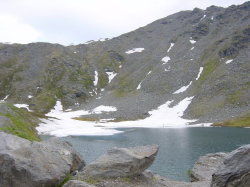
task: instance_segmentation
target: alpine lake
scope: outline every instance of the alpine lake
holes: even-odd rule
[[[158,154],[155,161],[149,169],[151,171],[173,180],[188,181],[188,171],[191,170],[194,164],[200,156],[202,156],[208,153],[223,152],[229,152],[239,147],[250,143],[250,128],[236,128],[214,127],[193,127],[191,128],[140,128],[118,129],[124,131],[124,133],[118,134],[111,136],[72,136],[61,138],[71,143],[76,150],[82,155],[87,164],[93,161],[113,147],[130,147],[151,144],[156,144],[160,145]],[[49,137],[46,135],[45,139]]]

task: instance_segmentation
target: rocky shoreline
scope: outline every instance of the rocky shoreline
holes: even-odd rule
[[[86,165],[81,155],[74,150],[70,144],[57,138],[52,138],[48,140],[40,142],[32,142],[16,136],[0,132],[0,187],[48,187],[52,186],[77,187],[132,187],[136,186],[141,187],[238,187],[250,187],[250,145],[243,146],[230,153],[220,153],[208,154],[199,158],[190,172],[190,182],[186,182],[172,181],[146,170],[153,162],[156,157],[159,148],[158,145],[150,145],[128,148],[114,148],[88,165]]]

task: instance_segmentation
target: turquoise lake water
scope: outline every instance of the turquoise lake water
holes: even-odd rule
[[[221,152],[228,152],[246,144],[250,144],[250,129],[242,128],[226,128],[212,127],[206,128],[192,128],[170,129],[166,128],[160,129],[138,128],[122,129],[125,133],[109,136],[94,136],[90,137],[82,136],[69,136],[62,139],[69,141],[82,156],[87,163],[89,163],[103,154],[109,149],[113,147],[127,147],[151,144],[158,144],[160,147],[156,160],[150,168],[150,170],[163,176],[175,180],[188,181],[187,171],[192,168],[195,161],[197,161],[198,157],[208,153]]]

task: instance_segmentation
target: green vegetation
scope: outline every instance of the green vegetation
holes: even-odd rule
[[[107,120],[107,122],[119,122],[128,121],[132,121],[144,119],[148,116],[145,115],[144,116],[140,116],[129,118],[124,118],[120,117],[115,119]],[[76,117],[72,119],[76,120],[85,121],[96,122],[100,122],[100,119],[99,118],[91,117]]]
[[[99,119],[91,117],[77,117],[73,118],[74,120],[85,121],[98,122],[99,122]]]
[[[8,133],[13,134],[26,139],[33,141],[40,141],[40,140],[39,136],[38,136],[35,128],[38,122],[38,119],[31,113],[23,109],[21,109],[17,108],[12,105],[8,104],[4,104],[11,110],[7,110],[9,111],[5,113],[0,113],[1,116],[4,116],[10,119],[11,121],[11,125],[1,127],[0,130],[1,130]]]
[[[189,168],[187,171],[187,175],[190,179],[191,175],[191,170]]]
[[[103,73],[104,72],[99,72],[98,79],[98,87],[103,88],[108,84],[108,79],[107,74]]]
[[[118,84],[116,89],[114,93],[115,96],[118,97],[123,97],[127,96],[128,93],[133,91],[134,89],[134,85],[132,80],[130,76],[129,75],[128,73],[127,75],[120,77],[119,78],[119,84]]]
[[[195,117],[193,118],[198,118],[202,116],[206,115],[213,111],[223,107],[225,104],[225,99],[221,98],[221,99],[217,96],[215,96],[211,98],[203,98],[198,101],[200,102],[194,103],[190,106],[190,113]]]
[[[228,95],[227,99],[228,103],[233,104],[237,104],[238,101],[239,103],[239,101],[243,95],[244,93],[240,90],[238,90],[233,93],[229,95]]]
[[[214,123],[213,126],[218,126],[233,127],[250,127],[250,114],[249,114],[239,117],[229,120],[217,123]]]
[[[51,92],[44,92],[46,93],[42,93],[36,97],[32,100],[32,106],[30,108],[35,111],[39,113],[40,113],[44,114],[49,112],[51,109],[52,108],[54,107],[56,103],[55,94]]]
[[[70,180],[72,179],[72,175],[71,174],[67,174],[63,181],[56,187],[61,187],[65,184]]]
[[[149,117],[145,115],[143,116],[139,116],[131,118],[132,117],[128,118],[124,118],[120,117],[112,120],[107,121],[109,122],[117,122],[130,121],[141,120],[147,118],[145,117]]]
[[[198,81],[199,84],[200,82],[200,84],[207,80],[215,70],[218,66],[219,60],[217,59],[209,59],[205,64],[204,69]]]
[[[89,184],[95,185],[96,184],[100,181],[97,180],[92,178],[87,178],[89,179],[84,179],[83,181]]]
[[[119,181],[125,182],[129,182],[127,183],[131,182],[131,178],[127,177],[123,177],[119,178],[121,180]]]

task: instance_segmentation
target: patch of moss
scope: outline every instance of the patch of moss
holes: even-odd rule
[[[105,52],[99,57],[98,62],[100,62],[100,66],[101,66],[103,70],[108,69],[114,71],[118,71],[119,63],[117,62],[120,62],[124,60],[124,58],[120,55],[117,53],[113,51],[107,51],[109,52]]]
[[[120,117],[112,120],[107,121],[109,122],[117,122],[130,121],[141,120],[147,118],[145,117],[149,117],[145,115],[144,116],[140,116],[132,118],[124,118]]]
[[[215,58],[216,59],[210,59],[205,63],[203,72],[202,73],[198,81],[199,85],[200,84],[207,80],[215,70],[218,66],[219,62],[219,60]]]
[[[120,179],[119,177],[120,181],[125,182],[129,182],[127,183],[131,182],[131,178],[127,177],[120,177]]]
[[[227,99],[228,103],[233,104],[237,104],[242,97],[244,93],[240,90],[236,90],[235,92],[227,96]]]
[[[55,94],[51,92],[45,92],[43,93],[42,93],[33,99],[31,103],[31,107],[30,108],[35,111],[39,113],[40,113],[44,114],[49,112],[55,105],[56,103]]]
[[[96,184],[99,182],[97,179],[91,178],[87,178],[89,179],[84,179],[83,181],[89,184],[95,185]]]
[[[134,86],[133,82],[130,77],[129,75],[124,75],[126,76],[119,77],[119,83],[114,93],[116,97],[123,97],[127,96],[128,93],[133,91],[134,90]]]
[[[23,78],[22,76],[17,74],[17,73],[22,71],[23,67],[21,64],[17,64],[17,58],[15,57],[9,59],[3,63],[3,68],[1,62],[0,77],[0,88],[1,86],[0,92],[0,96],[5,96],[7,92],[8,94],[12,88],[12,83],[15,82],[21,81]]]
[[[191,170],[189,168],[187,171],[187,175],[190,179],[191,177]]]
[[[32,115],[33,114],[23,109],[21,109],[17,108],[12,105],[8,104],[6,104],[11,110],[10,112],[6,113],[0,113],[1,116],[4,116],[10,119],[11,121],[11,125],[9,126],[4,126],[0,128],[0,130],[1,130],[8,133],[13,134],[26,139],[33,141],[40,141],[40,139],[35,128],[37,125],[38,121],[36,117]]]
[[[219,98],[219,96],[215,96],[211,98],[204,98],[200,100],[198,101],[200,102],[194,103],[192,104],[189,109],[191,115],[195,118],[200,118],[200,117],[208,114],[213,112],[213,111],[223,107],[224,106],[226,102],[224,96],[223,98]]]
[[[76,117],[71,119],[82,121],[86,121],[97,122],[99,121],[99,119],[91,117]]]
[[[102,88],[106,87],[106,86],[108,83],[108,78],[107,74],[103,73],[104,72],[99,72],[98,79],[98,87]]]
[[[218,126],[233,127],[250,127],[250,114],[248,114],[243,116],[235,118],[234,118],[230,120],[222,121],[224,122],[215,123],[211,126]]]
[[[57,187],[61,187],[65,184],[70,180],[72,179],[72,175],[71,174],[67,174],[63,181],[58,185],[57,186]]]

